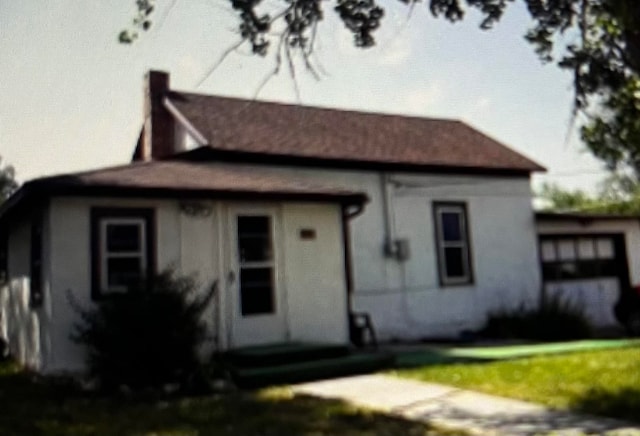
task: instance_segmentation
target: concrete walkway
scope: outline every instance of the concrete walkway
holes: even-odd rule
[[[582,435],[586,434],[609,435],[640,435],[640,427],[616,420],[549,410],[539,405],[479,393],[441,385],[397,378],[384,375],[365,375],[294,385],[291,389],[296,393],[320,397],[340,399],[362,406],[383,411],[409,419],[430,423],[447,428],[465,430],[472,434],[489,435]]]

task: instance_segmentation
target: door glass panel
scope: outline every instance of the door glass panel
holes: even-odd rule
[[[274,262],[271,217],[267,216],[237,216],[238,246],[238,251],[240,271],[239,289],[240,295],[240,311],[243,316],[275,313]]]
[[[265,314],[274,313],[274,308],[273,269],[269,267],[267,268],[245,268],[241,270],[240,278],[241,296],[241,312],[243,316],[250,315]]]
[[[259,262],[270,261],[273,257],[271,240],[270,221],[270,217],[266,216],[238,216],[238,243],[240,262]]]

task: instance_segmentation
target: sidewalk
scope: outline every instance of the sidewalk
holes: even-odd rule
[[[625,435],[640,436],[640,426],[610,419],[550,410],[538,405],[464,390],[447,386],[402,379],[379,374],[358,376],[301,384],[292,386],[292,390],[296,393],[328,398],[337,398],[362,406],[383,411],[409,419],[427,422],[447,428],[465,430],[473,434],[488,435],[568,435],[603,434],[620,436]]]

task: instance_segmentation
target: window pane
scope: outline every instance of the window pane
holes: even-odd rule
[[[573,239],[563,239],[558,241],[559,257],[560,260],[575,260],[576,256],[575,247],[575,243]]]
[[[546,262],[552,261],[556,260],[556,256],[555,245],[553,241],[542,241],[541,244],[541,256],[543,261]]]
[[[598,238],[596,242],[597,244],[597,251],[598,259],[610,259],[614,258],[614,250],[613,243],[612,239],[608,238]]]
[[[461,220],[461,214],[457,212],[442,212],[441,215],[441,220],[443,240],[446,241],[462,241]]]
[[[109,288],[116,287],[127,287],[139,284],[143,277],[142,272],[142,267],[141,258],[137,256],[133,257],[125,257],[111,258],[107,259],[107,284]]]
[[[268,234],[270,229],[270,216],[238,216],[238,232],[240,235],[257,234],[261,235]]]
[[[463,248],[459,247],[447,247],[444,249],[445,259],[445,270],[447,278],[462,278],[466,277],[466,272],[467,268],[465,266],[466,261]]]
[[[273,272],[272,268],[243,268],[240,273],[240,289],[241,311],[242,315],[266,314],[275,312],[273,285]]]
[[[559,271],[559,275],[561,279],[576,279],[581,277],[581,276],[577,262],[564,262],[558,265]]]
[[[141,239],[141,226],[138,224],[107,224],[106,235],[106,239],[107,251],[112,253],[119,252],[132,252],[140,251]]]
[[[579,259],[584,260],[590,260],[595,259],[595,249],[594,240],[591,238],[582,238],[578,240],[578,255]]]
[[[258,262],[269,261],[273,259],[273,255],[270,228],[270,217],[266,216],[238,216],[238,245],[240,262]]]

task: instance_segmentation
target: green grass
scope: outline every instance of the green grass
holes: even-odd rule
[[[474,346],[468,347],[431,347],[421,350],[401,352],[396,355],[396,365],[403,368],[437,364],[446,364],[450,363],[510,359],[544,355],[561,354],[569,352],[598,350],[616,348],[640,346],[640,339],[607,339],[605,340],[581,340],[575,341],[514,345],[507,345],[478,347]]]
[[[342,402],[295,395],[285,389],[277,389],[196,397],[149,399],[126,397],[102,397],[80,393],[69,384],[55,379],[37,379],[19,370],[15,365],[0,362],[0,435],[95,436],[139,436],[274,435],[338,435],[361,436],[385,435],[432,436],[450,434],[427,426],[367,410],[359,409]]]
[[[640,423],[640,346],[634,346],[616,349],[607,349],[480,363],[459,363],[439,364],[411,369],[403,369],[396,372],[399,376],[450,385],[491,394],[536,402],[555,408],[575,410],[599,415],[623,418]]]

